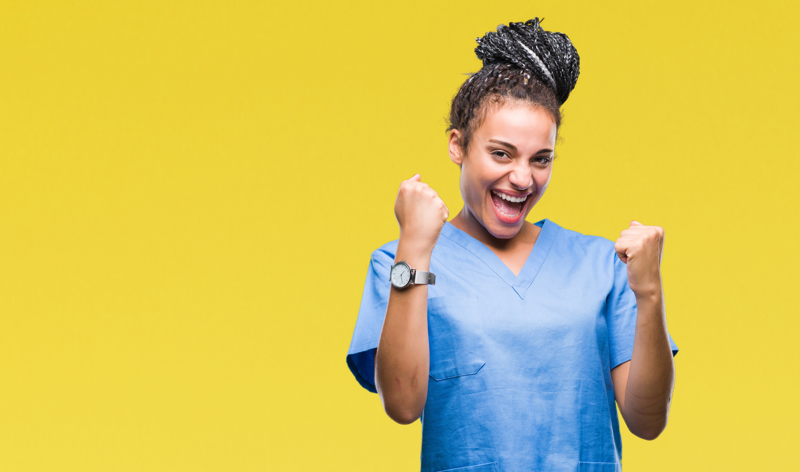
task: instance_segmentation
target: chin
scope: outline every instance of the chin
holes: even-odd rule
[[[498,239],[510,239],[516,236],[522,228],[524,224],[524,216],[519,223],[513,226],[511,226],[494,221],[489,223],[489,225],[484,225],[488,232]]]
[[[523,227],[528,213],[527,209],[521,212],[519,216],[515,217],[509,218],[504,215],[498,215],[498,212],[493,208],[484,220],[481,222],[487,231],[496,238],[501,239],[510,239],[515,237]]]

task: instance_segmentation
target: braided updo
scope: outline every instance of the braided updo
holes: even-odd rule
[[[566,34],[543,31],[539,19],[535,18],[524,23],[511,23],[499,26],[496,32],[490,32],[477,39],[478,45],[475,50],[477,57],[483,61],[483,67],[465,81],[452,101],[448,131],[456,129],[461,133],[460,147],[466,152],[473,132],[480,126],[488,108],[503,104],[510,100],[524,101],[547,110],[552,116],[557,128],[561,125],[560,106],[567,100],[577,81],[579,73],[579,55]]]

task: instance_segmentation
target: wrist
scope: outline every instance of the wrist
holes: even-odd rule
[[[634,294],[638,304],[649,303],[658,304],[663,298],[663,292],[661,284],[655,284],[650,286],[634,290]]]
[[[428,271],[433,248],[428,244],[413,240],[404,240],[401,235],[398,245],[395,257],[395,263],[403,260],[412,268],[421,271]]]

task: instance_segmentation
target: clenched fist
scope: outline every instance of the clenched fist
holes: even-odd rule
[[[401,238],[415,246],[431,251],[436,244],[442,228],[446,222],[449,215],[449,211],[444,202],[428,184],[422,183],[420,174],[416,174],[412,177],[401,183],[395,206],[395,214],[400,227]]]
[[[628,282],[630,287],[637,296],[644,296],[661,292],[661,285],[660,266],[663,249],[664,237],[664,229],[659,226],[648,226],[632,220],[629,228],[622,231],[620,236],[615,243],[615,250],[621,260],[627,264]]]

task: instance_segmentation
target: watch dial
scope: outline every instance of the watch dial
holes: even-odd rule
[[[391,276],[392,282],[395,286],[403,287],[409,282],[410,278],[410,271],[407,265],[403,264],[400,264],[393,267]]]

